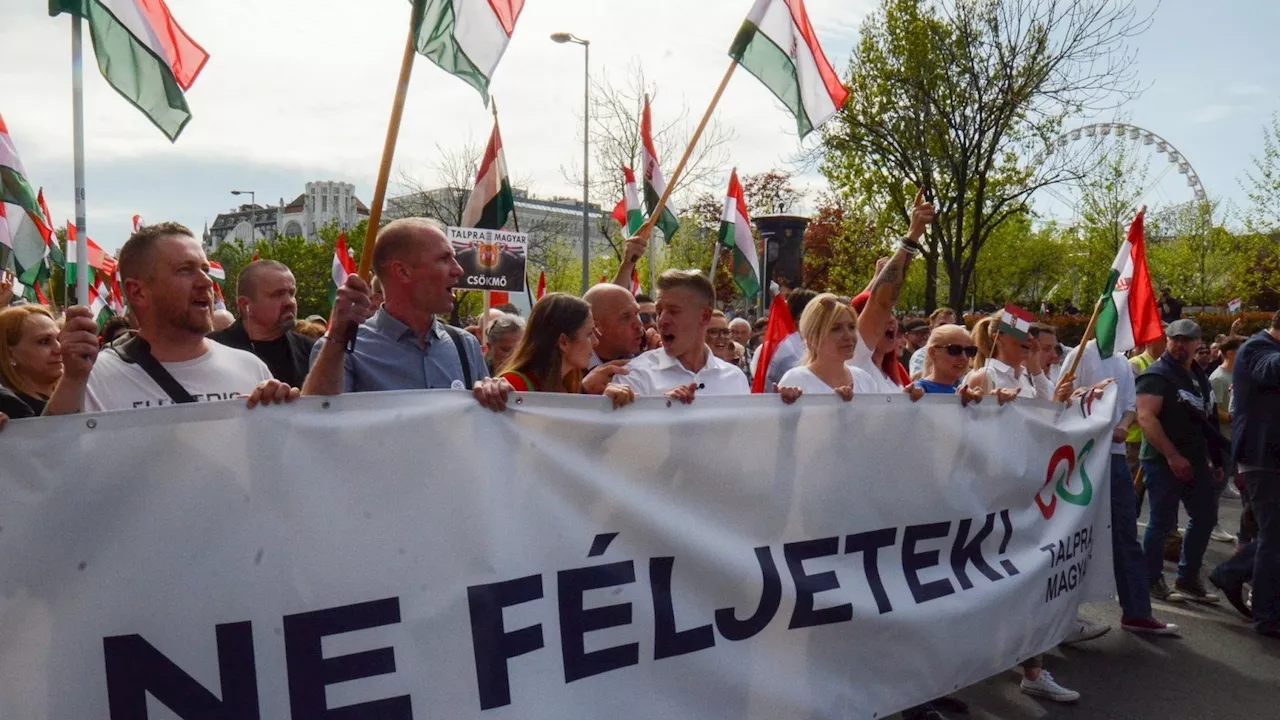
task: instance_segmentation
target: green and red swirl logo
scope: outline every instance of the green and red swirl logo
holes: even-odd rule
[[[1093,485],[1086,472],[1085,462],[1089,452],[1093,449],[1094,441],[1090,439],[1080,451],[1078,457],[1073,447],[1068,445],[1060,447],[1052,454],[1047,467],[1045,482],[1035,499],[1041,513],[1046,520],[1054,515],[1059,498],[1068,503],[1080,506],[1086,506],[1091,502],[1093,494]],[[1080,490],[1073,492],[1069,487],[1073,477],[1079,477]],[[1045,488],[1053,488],[1048,497],[1048,502],[1044,500]],[[1077,474],[1077,463],[1080,467]]]

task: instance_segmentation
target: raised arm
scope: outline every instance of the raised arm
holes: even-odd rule
[[[858,320],[859,337],[864,345],[874,349],[882,338],[892,316],[893,309],[899,297],[911,259],[920,253],[921,249],[918,241],[934,218],[935,211],[931,203],[925,202],[922,189],[916,195],[908,235],[899,243],[895,252],[877,274],[872,282],[868,301]]]
[[[646,252],[648,244],[647,239],[639,236],[635,236],[627,239],[623,254],[623,258],[612,283],[630,290],[632,277],[638,259]]]
[[[320,341],[322,345],[313,362],[302,389],[302,395],[339,395],[345,390],[345,348],[348,335],[373,314],[368,286],[359,276],[354,274],[348,277],[343,287],[339,288],[326,337]]]

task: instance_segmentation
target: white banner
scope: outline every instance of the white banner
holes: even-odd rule
[[[489,413],[460,391],[353,395],[250,411],[233,402],[9,423],[0,439],[0,716],[7,719],[264,718],[696,718],[701,719],[876,718],[982,680],[1056,644],[1072,626],[1080,601],[1105,597],[1111,590],[1108,477],[1112,390],[1091,413],[1029,401],[962,409],[953,397],[858,396],[850,403],[813,396],[787,408],[774,397],[701,398],[688,407],[652,398],[613,412],[600,397],[525,396],[505,414]]]

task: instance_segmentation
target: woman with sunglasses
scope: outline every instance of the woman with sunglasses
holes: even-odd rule
[[[984,394],[980,389],[961,384],[970,367],[970,363],[977,354],[977,347],[964,327],[956,325],[943,325],[933,330],[924,348],[925,356],[923,376],[913,383],[927,394],[959,394],[963,405],[980,401]],[[1001,396],[1001,405],[1008,400]]]
[[[978,320],[971,334],[977,349],[972,370],[965,381],[968,386],[976,388],[987,394],[1004,395],[1006,399],[1013,396],[1048,399],[1053,399],[1054,389],[1041,367],[1042,353],[1033,350],[1032,339],[1024,332],[1001,322],[1002,313]]]
[[[848,402],[855,392],[875,392],[874,384],[865,371],[851,364],[857,341],[856,317],[851,307],[832,293],[822,293],[810,301],[801,315],[798,330],[805,345],[805,351],[800,364],[785,373],[778,384],[778,391],[784,403],[791,404],[804,393],[820,394],[835,393]]]

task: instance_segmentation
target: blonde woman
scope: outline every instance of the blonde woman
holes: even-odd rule
[[[855,392],[875,392],[873,382],[867,372],[850,364],[856,348],[857,338],[857,319],[852,308],[832,293],[823,293],[814,298],[806,307],[800,319],[798,331],[806,348],[800,365],[786,372],[779,381],[778,391],[784,402],[790,404],[806,392],[816,394],[835,393],[848,402]]]
[[[963,405],[981,401],[985,394],[981,389],[962,384],[978,349],[969,333],[962,325],[942,325],[932,331],[926,344],[920,351],[925,352],[923,374],[913,384],[927,394],[959,394]],[[1002,405],[1007,399],[999,398]]]
[[[12,417],[23,417],[42,414],[47,402],[63,372],[61,349],[58,339],[59,330],[54,316],[46,307],[38,305],[24,305],[0,310],[0,384],[13,393],[1,409]],[[16,405],[10,406],[15,401],[30,411],[23,413],[23,408]]]
[[[964,383],[985,393],[1003,396],[1002,402],[1014,396],[1048,399],[1053,399],[1054,389],[1041,365],[1042,354],[1033,350],[1032,340],[1026,331],[1002,320],[1003,314],[999,313],[979,320],[971,334],[977,349],[972,370]]]

